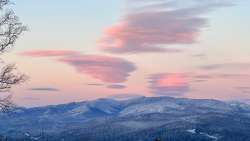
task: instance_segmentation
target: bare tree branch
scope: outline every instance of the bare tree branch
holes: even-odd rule
[[[0,0],[0,10],[3,9],[4,6],[10,3],[10,0]]]
[[[0,55],[6,51],[9,48],[13,47],[13,46],[18,38],[22,33],[22,32],[27,30],[27,27],[22,24],[19,20],[19,18],[15,15],[14,11],[11,10],[5,7],[9,4],[10,4],[10,0],[0,0]],[[27,78],[26,76],[17,72],[16,69],[15,65],[7,65],[3,67],[2,66],[0,73],[0,93],[3,92],[8,92],[12,87],[13,86],[21,83],[25,81]],[[0,97],[0,111],[5,112],[9,111],[9,110],[13,109],[14,105],[11,100],[11,96],[1,99]]]
[[[19,74],[15,72],[16,68],[14,65],[8,65],[4,67],[3,67],[0,73],[0,92],[5,92],[9,91],[12,86],[15,85],[19,84],[25,81],[26,79],[27,81],[27,76],[23,74]]]
[[[22,32],[27,30],[27,27],[23,25],[22,24],[19,20],[17,16],[15,15],[13,11],[9,10],[2,16],[1,15],[0,22],[0,52],[2,53],[9,47],[13,46],[16,41],[17,40],[19,36]]]
[[[5,97],[7,98],[1,99],[0,100],[0,111],[6,113],[12,110],[16,107],[13,103],[11,99],[12,99],[11,95],[9,96]]]
[[[23,74],[18,74],[14,65],[8,65],[4,67],[3,67],[0,73],[0,92],[8,92],[12,87],[13,86],[21,83],[25,81],[27,78],[28,77]],[[11,95],[8,96],[8,97],[1,99],[0,100],[0,112],[5,112],[5,113],[10,111],[15,108],[15,106],[11,100]]]

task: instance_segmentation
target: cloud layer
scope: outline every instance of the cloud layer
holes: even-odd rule
[[[104,34],[100,40],[100,44],[101,48],[107,51],[117,53],[124,53],[147,52],[160,52],[164,51],[171,52],[179,52],[179,49],[169,48],[163,48],[164,45],[183,44],[190,44],[195,43],[201,31],[201,29],[207,25],[207,19],[202,16],[208,12],[220,7],[229,5],[229,3],[225,1],[211,0],[207,1],[189,0],[191,1],[171,0],[128,0],[128,13],[117,23],[109,27],[105,30]]]

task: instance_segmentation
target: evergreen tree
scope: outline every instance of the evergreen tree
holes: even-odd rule
[[[156,138],[155,141],[161,141],[161,139],[160,138]]]

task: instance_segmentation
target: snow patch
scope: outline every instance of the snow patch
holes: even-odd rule
[[[192,134],[196,134],[196,129],[190,129],[186,131],[190,133]]]
[[[172,102],[160,101],[161,102],[145,103],[141,104],[137,104],[133,106],[129,106],[131,107],[124,109],[123,112],[122,110],[120,114],[121,116],[136,115],[144,114],[157,113],[166,113],[171,109],[182,110],[183,108],[183,107],[177,104]]]
[[[218,140],[220,138],[216,137],[218,136],[210,135],[206,133],[201,132],[200,134],[205,136],[209,138],[214,140]]]
[[[185,131],[189,132],[187,133],[195,134],[199,134],[207,137],[214,140],[218,140],[220,138],[218,136],[210,135],[206,133],[203,132],[197,133],[196,129],[189,129]]]
[[[76,116],[84,113],[88,111],[89,109],[86,105],[82,105],[69,111],[70,114],[72,114],[72,116]]]

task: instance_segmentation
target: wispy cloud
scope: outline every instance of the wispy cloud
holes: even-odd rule
[[[232,81],[236,81],[245,80],[249,79],[250,81],[250,74],[233,73],[211,73],[207,72],[205,73],[186,73],[187,78],[188,78],[190,83],[194,82],[197,83],[212,81],[215,81],[219,79],[221,80]]]
[[[223,63],[221,64],[213,64],[201,66],[200,68],[204,70],[211,70],[226,69],[250,69],[250,63]]]
[[[25,100],[34,101],[42,100],[40,98],[32,97],[24,97],[21,99]]]
[[[69,56],[78,55],[81,53],[77,51],[67,50],[36,50],[34,51],[28,51],[20,53],[20,55],[26,56],[37,57],[49,57],[58,56],[56,57],[61,56]]]
[[[111,84],[113,85],[108,85],[107,88],[114,89],[125,89],[127,87],[125,85],[115,84]]]
[[[92,86],[104,86],[104,84],[98,83],[89,83],[85,85]]]
[[[59,89],[50,87],[38,87],[34,88],[31,88],[27,90],[33,91],[46,92],[54,92],[61,91]]]
[[[241,92],[241,93],[246,94],[250,94],[250,86],[243,86],[239,87],[237,87],[235,88]]]
[[[100,40],[99,44],[101,48],[107,51],[117,53],[124,53],[147,52],[180,52],[180,49],[165,47],[162,46],[177,44],[192,44],[196,42],[202,29],[207,26],[208,19],[203,15],[218,8],[230,5],[229,1],[225,1],[211,0],[207,1],[191,0],[187,1],[175,0],[128,0],[128,11],[126,15],[117,23],[106,29],[103,35]]]
[[[193,74],[190,76],[194,79],[202,80],[217,79],[241,79],[250,78],[250,75],[248,74],[237,74],[233,73],[235,74],[231,73],[208,73],[204,74]]]
[[[205,58],[206,56],[207,55],[203,53],[200,53],[196,54],[191,54],[191,57],[200,58]]]

